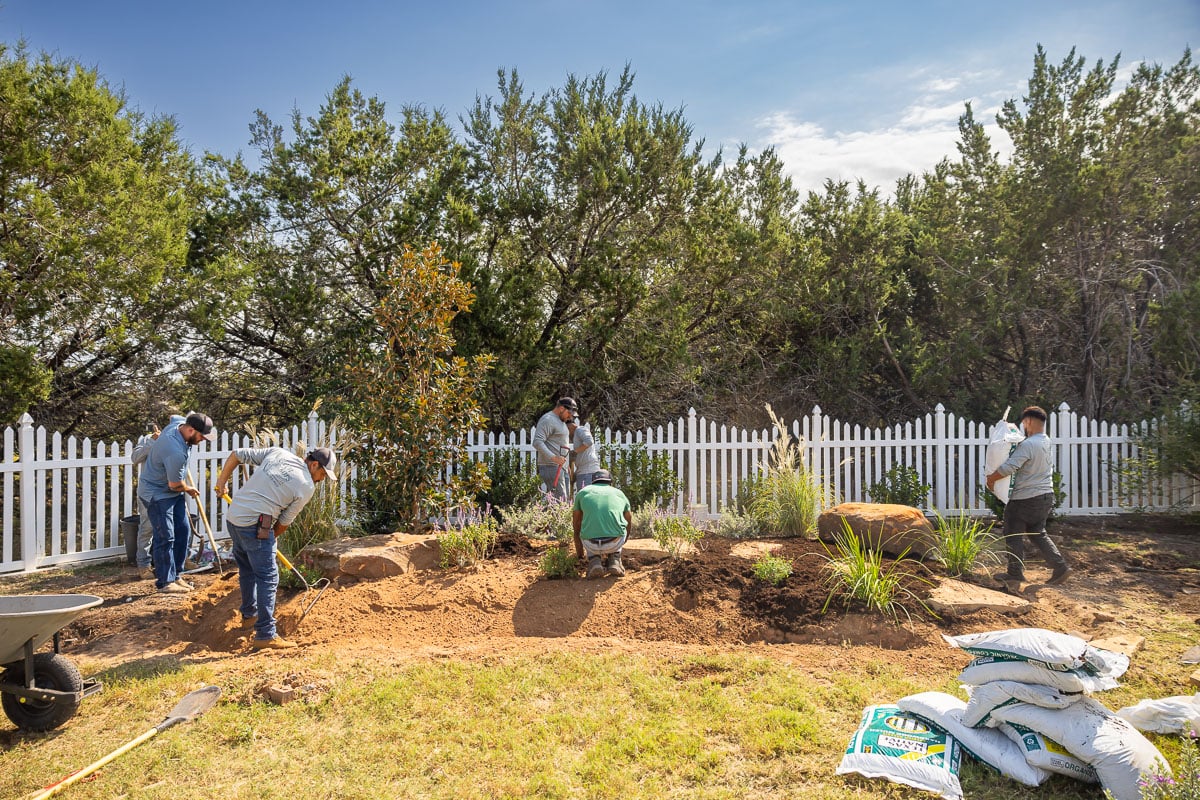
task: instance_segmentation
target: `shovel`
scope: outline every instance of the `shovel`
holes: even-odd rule
[[[220,687],[211,685],[193,691],[180,700],[162,723],[148,730],[139,736],[95,762],[46,788],[31,798],[31,800],[43,800],[52,796],[74,783],[95,772],[108,763],[161,732],[179,723],[191,721],[214,705],[220,694]]]
[[[212,548],[214,557],[218,572],[223,579],[234,573],[231,571],[226,571],[219,554],[216,543],[209,520],[199,496],[195,498],[197,506],[198,513],[205,529],[210,547]],[[194,481],[189,470],[187,474],[189,482],[194,486]]]
[[[320,598],[323,593],[331,584],[330,579],[323,577],[310,584],[301,571],[296,568],[276,546],[275,552],[276,558],[283,567],[291,572],[301,583],[304,587],[306,595],[316,592],[315,596],[306,604],[296,623],[297,628],[307,614]],[[231,503],[233,498],[227,493],[221,496],[227,503]]]

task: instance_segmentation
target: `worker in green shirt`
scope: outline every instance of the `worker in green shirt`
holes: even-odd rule
[[[632,518],[630,502],[623,492],[611,485],[612,477],[608,470],[600,469],[594,475],[593,483],[577,491],[574,498],[572,523],[576,541],[581,543],[588,560],[587,579],[601,578],[606,574],[621,578],[626,573],[621,561],[621,551],[626,541],[627,530]]]

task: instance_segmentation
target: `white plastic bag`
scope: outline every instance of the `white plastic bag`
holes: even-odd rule
[[[987,447],[985,451],[983,478],[992,473],[1006,460],[1016,446],[1025,438],[1017,425],[1002,419],[992,426]],[[1003,477],[996,482],[992,491],[1001,502],[1008,504],[1011,477]],[[1006,408],[1004,418],[1010,410]]]
[[[1156,774],[1169,775],[1170,769],[1158,749],[1127,721],[1117,716],[1092,697],[1085,697],[1064,709],[1048,709],[1019,702],[994,709],[991,716],[1002,721],[1017,724],[1038,732],[1059,743],[1074,756],[1094,768],[1103,787],[1110,792],[1115,800],[1140,800],[1139,779]]]
[[[1037,786],[1049,778],[1049,773],[1030,764],[1019,746],[999,731],[988,728],[973,728],[963,723],[964,703],[954,696],[940,692],[922,692],[902,698],[896,704],[901,710],[922,718],[938,729],[955,738],[966,752],[977,760],[1009,778],[1027,786]]]
[[[1084,640],[1076,636],[1038,628],[1015,628],[979,633],[953,636],[942,635],[946,642],[976,656],[1024,661],[1057,671],[1074,670],[1105,677],[1118,678],[1128,670],[1129,658],[1123,654],[1092,647]]]
[[[1074,703],[1083,695],[1079,692],[1065,692],[1060,689],[1042,684],[1034,684],[1003,680],[998,680],[975,686],[966,685],[969,698],[962,715],[962,722],[972,727],[989,725],[991,711],[997,707],[1015,702],[1024,702],[1047,708],[1063,708]]]
[[[1049,686],[1065,692],[1075,693],[1079,692],[1088,693],[1115,688],[1120,685],[1116,679],[1108,675],[1093,675],[1081,670],[1058,671],[1026,661],[1018,661],[989,657],[980,657],[970,662],[960,673],[959,678],[962,683],[974,686],[979,686],[995,681],[1012,681]]]
[[[933,729],[921,719],[902,711],[895,705],[873,705],[864,709],[860,725],[850,742],[835,774],[857,773],[870,778],[880,778],[938,794],[945,800],[961,800],[963,796],[958,776],[961,760],[961,752],[957,741],[951,736]]]
[[[1115,713],[1141,731],[1165,734],[1191,734],[1200,733],[1200,692],[1192,696],[1174,696],[1155,700],[1149,699],[1141,701],[1137,704],[1119,709]]]

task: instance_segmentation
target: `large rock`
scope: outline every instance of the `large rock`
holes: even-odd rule
[[[349,577],[365,580],[375,580],[412,571],[439,568],[440,546],[435,535],[418,535],[395,533],[356,538],[345,538],[307,546],[300,552],[300,560],[330,578]]]
[[[835,534],[843,532],[843,519],[847,522],[859,538],[872,550],[879,550],[898,557],[907,550],[911,557],[922,558],[934,547],[935,538],[932,526],[919,509],[898,504],[844,503],[824,511],[818,519],[818,533],[822,540],[832,541]]]

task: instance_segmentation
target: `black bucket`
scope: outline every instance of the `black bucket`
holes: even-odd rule
[[[137,534],[140,522],[140,515],[136,514],[130,516],[122,517],[119,522],[119,532],[125,543],[126,554],[128,564],[136,566]]]

